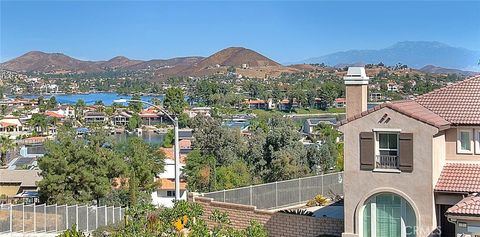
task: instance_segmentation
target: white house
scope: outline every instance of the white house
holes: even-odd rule
[[[161,183],[161,186],[155,191],[151,194],[152,204],[156,206],[173,207],[173,202],[175,198],[175,169],[174,152],[173,148],[160,148],[164,152],[166,157],[165,162],[165,171],[157,176],[154,180]],[[181,179],[180,184],[180,189],[181,193],[180,196],[182,200],[186,200],[187,195],[186,188],[186,181]],[[185,165],[185,160],[186,156],[181,153],[180,162],[180,170],[182,170]],[[180,173],[180,178],[182,175]]]

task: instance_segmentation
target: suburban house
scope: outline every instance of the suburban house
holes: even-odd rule
[[[74,118],[75,116],[75,110],[72,106],[68,105],[60,105],[56,110],[52,110],[52,112],[54,112],[63,116],[66,118]]]
[[[242,103],[245,104],[251,109],[262,109],[264,110],[269,109],[273,109],[274,107],[273,102],[271,99],[267,100],[256,99],[252,100],[246,100]]]
[[[23,125],[19,118],[14,116],[5,116],[4,118],[0,120],[0,133],[18,133],[23,131]]]
[[[187,113],[190,119],[200,114],[202,114],[204,116],[210,117],[212,112],[212,108],[210,107],[192,107],[191,109],[185,110],[185,113]]]
[[[173,123],[172,122],[167,116],[162,113],[158,113],[158,111],[153,109],[146,109],[142,111],[141,112],[139,115],[142,120],[142,124],[148,126],[153,126],[161,124],[165,122],[169,123]]]
[[[334,107],[339,108],[345,108],[346,106],[346,99],[344,98],[336,98],[334,101]]]
[[[133,116],[132,114],[125,111],[121,111],[112,116],[112,120],[111,121],[113,125],[120,126],[127,126],[128,123],[130,118]]]
[[[84,115],[84,119],[85,123],[105,123],[107,119],[106,115],[104,112],[90,111],[86,111]]]
[[[347,108],[347,119],[339,123],[339,130],[343,132],[345,144],[344,189],[344,205],[345,223],[343,237],[367,237],[440,236],[444,237],[457,236],[480,236],[480,209],[478,193],[480,192],[480,76],[473,77],[409,100],[381,104],[367,111],[367,88],[369,80],[362,67],[351,67],[345,77]]]
[[[175,198],[175,167],[174,148],[161,148],[165,155],[165,169],[163,173],[157,175],[155,180],[160,183],[160,187],[151,194],[152,204],[156,206],[173,207],[173,202]],[[187,196],[186,193],[186,181],[182,179],[180,181],[180,195],[181,199],[185,200]],[[185,166],[186,154],[180,154],[180,171]]]
[[[373,92],[369,93],[370,102],[371,101],[378,101],[383,99],[382,93],[376,92]]]
[[[314,132],[314,127],[321,123],[329,124],[330,125],[334,125],[337,123],[337,119],[334,117],[320,117],[316,118],[312,118],[306,119],[303,125],[302,131],[306,134],[313,134]]]
[[[37,182],[41,180],[40,170],[16,170],[0,169],[0,202],[11,202],[15,201],[19,199],[23,199],[27,203],[33,203],[38,197],[37,186]]]
[[[281,111],[290,111],[298,107],[298,104],[295,100],[291,101],[288,99],[284,99],[278,102],[278,109]]]
[[[315,98],[314,101],[313,108],[315,109],[319,109],[324,110],[328,108],[328,104],[327,101],[324,100],[320,98]]]

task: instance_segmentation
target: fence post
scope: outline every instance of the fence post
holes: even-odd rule
[[[10,232],[13,232],[13,209],[12,204],[9,205],[10,209]]]
[[[34,221],[33,226],[33,231],[35,234],[36,230],[36,206],[37,205],[33,204],[33,223]]]
[[[277,185],[278,187],[278,183],[276,180],[275,185],[275,207],[278,207],[278,189]]]
[[[22,233],[26,232],[25,231],[25,211],[24,206],[26,205],[22,204]]]
[[[326,175],[323,174],[319,177],[321,177],[321,193],[323,197],[324,195],[324,176]]]
[[[253,198],[252,185],[250,185],[250,190],[249,188],[250,194],[250,205],[253,205]]]
[[[86,217],[87,215],[86,219],[87,227],[86,229],[88,233],[89,229],[89,210],[88,205],[84,205],[86,206]]]
[[[65,228],[68,229],[69,225],[69,221],[68,218],[69,220],[68,209],[68,205],[65,205],[65,224],[66,224]]]
[[[298,190],[299,204],[302,200],[301,199],[301,186],[300,181],[301,183],[301,178],[298,178]]]
[[[76,204],[76,225],[75,223],[76,227],[77,232],[79,230],[78,225],[78,204]],[[88,212],[87,213],[88,215]],[[87,223],[88,225],[88,222]]]
[[[95,229],[99,228],[98,227],[98,206],[95,206],[95,210],[96,216],[95,214],[96,218],[95,217],[96,220]]]
[[[45,233],[47,233],[47,216],[46,212],[47,204],[46,202],[44,205],[44,225]]]
[[[223,189],[223,202],[226,202],[226,191],[227,190]]]
[[[104,206],[104,214],[105,220],[104,221],[104,225],[107,225],[108,221],[108,220],[107,216],[108,218],[107,206]]]

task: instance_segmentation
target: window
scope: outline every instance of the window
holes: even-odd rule
[[[457,139],[457,153],[470,154],[472,153],[473,149],[473,130],[471,129],[461,129],[463,130],[458,130]]]
[[[395,132],[377,132],[376,139],[376,158],[375,169],[398,169],[399,165],[399,133]]]
[[[476,154],[480,154],[480,129],[475,129],[475,152]]]
[[[361,232],[363,237],[416,237],[416,216],[411,205],[404,199],[398,195],[387,193],[383,193],[370,198],[365,204],[363,208],[362,221],[362,228]]]
[[[398,133],[380,133],[378,134],[379,148],[379,155],[383,155],[396,156],[398,155]]]
[[[167,191],[167,197],[175,197],[175,191]]]

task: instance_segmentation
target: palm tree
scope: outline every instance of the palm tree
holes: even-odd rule
[[[48,122],[47,117],[43,114],[33,114],[31,120],[30,118],[29,125],[34,128],[36,132],[39,127],[42,132],[43,132],[46,130],[48,133]]]
[[[1,157],[0,162],[0,166],[4,166],[6,165],[7,157],[7,152],[15,148],[15,142],[8,137],[6,136],[0,136],[0,153]]]

